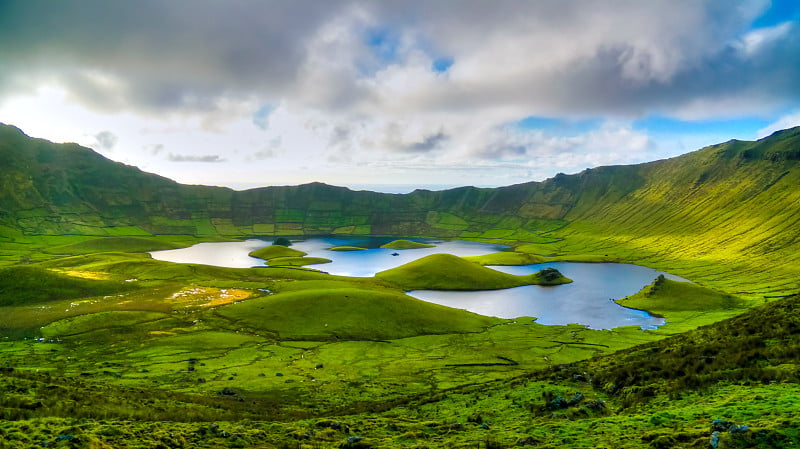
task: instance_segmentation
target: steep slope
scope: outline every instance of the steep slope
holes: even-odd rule
[[[268,187],[238,192],[220,187],[186,186],[106,159],[88,149],[72,144],[59,145],[28,137],[16,128],[0,125],[0,224],[30,236],[61,234],[108,235],[179,234],[206,236],[359,234],[459,238],[483,238],[532,243],[525,251],[543,254],[597,256],[642,263],[700,280],[712,287],[750,298],[787,295],[800,289],[800,128],[788,129],[756,142],[730,141],[675,158],[638,165],[594,168],[574,175],[559,174],[552,179],[493,189],[465,187],[438,192],[420,190],[404,195],[357,191],[315,183],[292,187]],[[12,233],[0,231],[7,240]]]

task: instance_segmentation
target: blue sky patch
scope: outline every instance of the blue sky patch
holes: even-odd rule
[[[753,117],[722,120],[704,120],[688,121],[658,116],[653,116],[634,122],[634,128],[653,134],[711,134],[729,137],[726,138],[753,139],[758,131],[772,123],[768,120]]]
[[[800,3],[796,0],[773,0],[770,7],[765,11],[766,12],[752,23],[752,28],[770,27],[788,21],[800,21]]]
[[[276,107],[268,104],[264,105],[255,112],[252,117],[252,123],[260,129],[265,130],[269,127],[269,117]]]
[[[374,28],[367,31],[365,39],[365,43],[376,58],[386,65],[397,61],[398,57],[399,39],[398,35],[387,28]]]
[[[596,128],[601,125],[602,120],[598,119],[592,119],[572,120],[551,118],[547,117],[531,116],[519,120],[514,124],[519,130],[539,130],[553,132],[560,134],[582,133]]]
[[[441,57],[443,58],[438,58],[434,60],[431,67],[434,72],[439,73],[443,73],[447,71],[452,66],[454,62],[453,58],[447,57]]]

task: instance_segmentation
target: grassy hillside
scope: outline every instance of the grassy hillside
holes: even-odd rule
[[[40,268],[20,266],[0,269],[0,306],[7,306],[26,305],[58,300],[106,295],[130,290],[133,286],[124,282],[89,279],[74,275],[64,274]]]
[[[268,187],[239,192],[217,187],[185,186],[108,160],[85,148],[31,139],[12,126],[0,126],[0,179],[0,238],[12,244],[33,236],[66,234],[119,236],[178,234],[219,238],[224,236],[349,234],[487,239],[518,245],[521,253],[553,255],[561,259],[627,261],[661,268],[749,300],[789,294],[800,290],[800,225],[798,207],[800,196],[800,128],[788,129],[756,142],[731,141],[671,159],[632,166],[602,167],[546,180],[493,189],[467,187],[438,192],[419,190],[405,196],[355,191],[316,183],[293,187]],[[747,275],[758,270],[763,276]]]
[[[265,448],[472,447],[790,447],[800,445],[800,390],[797,313],[800,265],[800,127],[754,142],[730,141],[675,158],[638,165],[594,168],[577,174],[495,189],[464,188],[397,195],[353,191],[318,183],[244,191],[180,184],[106,159],[85,148],[30,139],[14,127],[0,126],[0,420],[0,447],[261,447]],[[411,288],[475,289],[506,287],[559,279],[549,271],[536,278],[508,275],[481,266],[562,260],[634,262],[688,277],[692,284],[661,279],[620,303],[666,316],[667,324],[657,332],[628,327],[599,331],[580,326],[543,326],[530,317],[502,321],[418,301],[402,293]],[[251,236],[295,236],[320,234],[461,238],[511,244],[515,251],[468,259],[437,254],[369,278],[345,278],[294,266],[238,269],[155,261],[145,251]],[[309,262],[303,255],[268,247],[262,257],[291,265]]]

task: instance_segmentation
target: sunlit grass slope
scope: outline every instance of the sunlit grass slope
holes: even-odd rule
[[[367,340],[387,340],[427,334],[443,334],[481,331],[489,325],[496,324],[502,320],[482,316],[421,301],[399,293],[351,288],[326,288],[288,292],[260,298],[221,308],[217,313],[252,329],[274,333],[283,339],[326,340],[334,339]]]
[[[377,273],[376,277],[393,283],[407,290],[420,289],[453,290],[481,290],[509,288],[537,283],[535,276],[521,276],[504,273],[484,267],[477,263],[468,261],[456,256],[445,254],[434,254],[416,260],[398,267]],[[570,281],[564,278],[562,283]]]
[[[790,294],[800,290],[800,226],[800,128],[789,129],[755,142],[731,141],[666,160],[637,165],[593,168],[574,175],[560,174],[548,180],[492,189],[466,187],[437,192],[420,190],[404,195],[358,192],[317,183],[292,187],[269,187],[238,192],[217,187],[185,186],[106,159],[88,149],[73,145],[59,145],[27,137],[15,128],[0,126],[0,208],[0,241],[14,244],[35,236],[64,235],[145,236],[163,234],[178,234],[212,238],[255,235],[373,235],[487,239],[516,245],[518,252],[578,260],[604,260],[634,262],[668,270],[713,288],[751,300]],[[11,254],[2,263],[28,256]]]
[[[671,333],[678,333],[693,329],[699,326],[712,323],[741,313],[746,310],[743,301],[736,297],[703,287],[693,283],[673,281],[661,276],[638,293],[616,301],[621,305],[631,308],[645,310],[655,315],[666,317],[666,325],[660,327],[659,331]]]
[[[249,253],[250,256],[267,260],[268,261],[275,258],[292,257],[304,257],[307,253],[299,250],[280,245],[271,245],[253,251]]]
[[[731,141],[668,160],[639,165],[586,171],[577,176],[585,191],[564,218],[571,224],[556,233],[565,241],[556,248],[565,253],[612,254],[626,259],[663,267],[727,292],[753,298],[786,294],[800,290],[800,144],[800,128],[793,128],[756,142]],[[619,181],[609,185],[607,180],[610,175]],[[625,190],[624,177],[630,180]]]
[[[57,300],[104,295],[129,290],[133,287],[123,282],[87,279],[68,275],[41,268],[20,266],[0,269],[0,306],[7,306],[26,305]]]
[[[54,246],[46,249],[47,252],[55,254],[85,254],[101,252],[144,252],[174,249],[181,246],[157,239],[138,237],[109,237],[107,238],[98,238],[70,244]]]

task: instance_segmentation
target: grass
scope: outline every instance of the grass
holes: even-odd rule
[[[302,266],[320,264],[331,263],[330,259],[319,257],[275,257],[265,262],[270,266],[274,267],[297,266]]]
[[[480,331],[488,325],[495,324],[498,320],[432,304],[399,293],[351,288],[321,288],[281,293],[252,300],[220,309],[218,313],[222,316],[254,330],[275,333],[282,339],[328,340],[334,339],[355,340],[386,340],[428,334],[445,334]]]
[[[111,237],[107,238],[97,238],[85,241],[69,244],[56,246],[46,249],[47,252],[54,254],[65,254],[69,255],[86,254],[101,252],[130,252],[134,253],[174,249],[183,246],[157,239],[138,237]]]
[[[482,265],[526,265],[542,263],[546,260],[544,257],[533,254],[521,252],[499,252],[486,255],[464,257],[465,260],[476,262]]]
[[[643,310],[657,316],[666,317],[666,325],[659,327],[660,331],[672,333],[681,333],[711,323],[740,314],[747,310],[743,301],[731,295],[726,294],[688,282],[681,282],[665,279],[663,275],[634,295],[616,301],[626,307]]]
[[[305,252],[282,245],[271,245],[253,251],[248,254],[252,257],[259,258],[268,261],[275,258],[298,257],[302,257],[306,255]]]
[[[357,251],[366,250],[366,248],[359,247],[353,246],[336,246],[329,249],[331,251]]]
[[[398,239],[380,246],[380,248],[389,249],[414,249],[435,247],[435,245],[412,241],[402,239]]]
[[[434,254],[416,260],[398,267],[380,272],[376,274],[377,278],[393,283],[407,290],[422,289],[449,290],[484,290],[508,288],[539,283],[548,283],[548,285],[570,282],[567,278],[560,277],[546,282],[535,275],[523,276],[507,274],[487,268],[459,257],[447,254]]]
[[[134,288],[131,284],[117,281],[95,280],[72,276],[37,267],[27,266],[19,266],[0,269],[0,306],[13,306],[33,304],[59,300],[111,294],[127,291]]]
[[[316,185],[241,191],[177,185],[95,157],[88,150],[27,139],[2,127],[0,270],[0,447],[344,447],[349,436],[364,436],[364,446],[385,447],[708,447],[715,418],[751,426],[747,434],[720,433],[720,447],[788,447],[800,445],[799,328],[797,317],[800,265],[797,236],[798,129],[785,131],[760,142],[733,141],[673,159],[628,167],[604,167],[546,181],[496,189],[467,188],[389,196]],[[691,278],[693,285],[661,280],[620,303],[665,315],[668,324],[655,332],[626,328],[598,332],[581,326],[541,326],[531,318],[497,320],[417,302],[402,294],[403,288],[484,288],[522,280],[499,276],[479,264],[523,262],[553,260],[632,262]],[[462,259],[433,258],[367,279],[338,277],[299,268],[230,269],[153,261],[142,251],[261,233],[292,235],[326,234],[335,230],[345,233],[475,238],[512,245],[516,252]],[[584,399],[563,407],[558,399],[576,398],[579,391]]]

